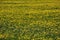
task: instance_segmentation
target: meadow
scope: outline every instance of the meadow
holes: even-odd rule
[[[0,0],[0,40],[60,40],[60,1],[58,0]]]

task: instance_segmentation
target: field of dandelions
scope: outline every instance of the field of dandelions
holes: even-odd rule
[[[0,0],[0,40],[60,40],[60,1],[58,0]]]

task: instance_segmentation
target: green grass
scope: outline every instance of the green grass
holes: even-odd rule
[[[60,1],[59,0],[53,1],[55,0],[44,0],[46,1],[42,0],[32,0],[34,1],[30,0],[15,0],[17,1],[13,0],[0,0],[0,40],[60,40],[60,3],[59,5]]]

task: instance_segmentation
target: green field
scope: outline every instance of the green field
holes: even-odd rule
[[[60,0],[0,0],[0,40],[60,40]]]

